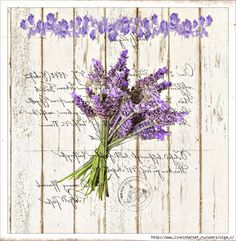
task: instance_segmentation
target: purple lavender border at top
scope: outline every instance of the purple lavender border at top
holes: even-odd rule
[[[205,17],[201,16],[197,19],[191,21],[188,19],[181,20],[177,13],[172,13],[168,20],[159,19],[158,15],[154,14],[148,18],[146,17],[132,17],[124,16],[110,22],[108,18],[97,19],[92,16],[84,15],[86,16],[78,16],[73,20],[57,19],[55,14],[48,13],[45,21],[40,20],[36,20],[34,15],[30,14],[27,18],[21,21],[20,26],[22,29],[27,31],[29,38],[37,34],[40,36],[46,36],[47,32],[62,38],[69,37],[84,37],[88,35],[93,41],[97,38],[99,34],[103,34],[106,33],[110,41],[116,41],[121,36],[131,34],[141,39],[149,40],[161,34],[165,37],[171,32],[173,32],[178,35],[186,38],[193,37],[201,37],[208,36],[208,32],[205,29],[212,24],[213,18],[209,15]]]

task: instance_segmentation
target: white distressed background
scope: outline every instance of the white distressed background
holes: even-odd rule
[[[11,8],[9,12],[8,24],[9,28],[9,150],[9,233],[223,233],[228,231],[228,13],[226,8],[180,8],[176,9],[160,8],[109,8],[105,9],[99,8],[52,8]],[[173,12],[178,12],[180,17],[192,19],[211,14],[214,20],[209,30],[209,37],[201,39],[182,39],[171,34],[169,38],[158,37],[150,41],[140,41],[133,47],[131,42],[123,42],[129,50],[129,68],[146,70],[148,74],[163,66],[167,66],[172,72],[168,77],[175,85],[165,93],[173,106],[179,109],[183,106],[192,110],[187,118],[189,125],[175,126],[170,128],[172,135],[163,142],[137,140],[124,145],[116,150],[122,153],[136,153],[136,158],[118,158],[115,163],[109,159],[109,168],[121,168],[132,167],[133,172],[119,172],[119,179],[113,174],[109,182],[110,196],[103,203],[93,194],[84,202],[79,203],[74,207],[65,201],[61,203],[61,209],[55,203],[55,209],[49,199],[64,195],[62,185],[59,191],[52,187],[45,186],[69,173],[86,161],[82,154],[93,150],[98,142],[88,137],[95,134],[88,122],[83,127],[84,120],[71,103],[67,102],[65,107],[59,102],[50,102],[50,100],[62,99],[70,102],[70,90],[59,89],[68,83],[77,88],[82,87],[70,72],[73,70],[89,72],[92,58],[101,59],[107,68],[116,60],[122,48],[120,42],[109,42],[103,35],[94,41],[88,38],[68,39],[59,39],[54,36],[42,39],[35,37],[28,39],[25,32],[19,28],[20,21],[32,12],[37,19],[44,18],[50,12],[58,13],[58,18],[70,19],[87,14],[101,18],[105,16],[109,18],[116,18],[124,15],[145,17],[155,13],[164,18]],[[138,184],[142,169],[148,165],[151,159],[143,158],[147,153],[160,155],[166,157],[160,164],[161,170],[167,170],[177,164],[170,157],[182,150],[187,153],[187,160],[177,160],[188,167],[186,174],[165,173],[162,181],[157,174],[147,174],[147,181],[151,185],[153,194],[151,204],[144,210],[129,211],[119,203],[117,193],[122,180],[135,175]],[[53,72],[60,71],[70,75],[65,78],[53,78],[49,81],[42,78],[30,79],[24,76],[33,71],[39,73],[43,71]],[[183,83],[190,88],[191,99],[185,104],[184,96],[178,88]],[[186,63],[193,67],[193,76],[178,76],[184,73]],[[60,88],[54,92],[47,91],[48,85]],[[48,121],[41,115],[44,111],[57,113],[47,115]],[[58,120],[58,127],[47,126]],[[80,123],[80,129],[73,125],[72,121]],[[85,82],[85,78],[79,73],[79,80]],[[78,184],[71,181],[63,184]],[[68,112],[60,115],[59,110]],[[78,158],[73,152],[81,154]],[[63,158],[63,152],[67,158]],[[78,193],[72,192],[72,196]]]

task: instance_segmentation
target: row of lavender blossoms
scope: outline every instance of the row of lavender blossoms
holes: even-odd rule
[[[45,21],[40,20],[36,21],[35,17],[32,13],[25,19],[21,20],[20,26],[22,29],[27,31],[29,38],[37,34],[40,36],[46,36],[47,33],[52,33],[61,38],[70,37],[84,37],[88,35],[94,41],[98,36],[106,33],[110,41],[116,41],[121,37],[130,34],[141,39],[149,40],[161,34],[165,37],[171,32],[186,38],[190,37],[201,37],[208,36],[207,27],[210,26],[213,20],[209,14],[207,17],[201,16],[197,19],[191,21],[188,19],[181,20],[176,12],[170,15],[168,20],[161,19],[157,14],[153,14],[150,18],[144,17],[131,17],[123,16],[113,21],[109,21],[108,18],[97,19],[92,16],[84,15],[86,16],[78,16],[73,20],[68,21],[64,19],[58,20],[55,14],[48,13]]]

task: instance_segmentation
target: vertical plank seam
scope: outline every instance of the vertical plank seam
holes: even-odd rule
[[[72,101],[73,107],[73,172],[75,172],[75,156],[76,138],[76,132],[75,123],[76,119],[75,112],[75,105]],[[75,52],[76,40],[74,34],[73,36],[73,90],[74,92],[76,88],[74,87],[76,86],[75,79]],[[73,233],[77,232],[76,231],[76,213],[75,204],[74,202],[73,209]],[[73,195],[74,201],[75,203],[76,197],[76,191],[75,189],[76,185],[76,181],[74,176],[73,181]],[[75,28],[75,8],[73,8],[73,20],[74,30]]]
[[[199,37],[199,81],[198,85],[199,107],[199,233],[203,232],[202,231],[202,67],[201,60],[202,56],[201,51],[201,37]],[[201,8],[199,8],[199,18],[201,15]]]
[[[107,72],[107,35],[105,31],[104,36],[104,60],[105,76]],[[103,225],[103,232],[106,233],[106,227],[107,223],[106,225],[107,219],[106,221],[107,217],[107,212],[106,214],[107,209],[106,196],[106,192],[104,192],[104,210]],[[106,8],[104,8],[104,18],[106,18]]]
[[[170,127],[168,127],[167,130],[169,134],[167,137],[168,153],[168,188],[167,199],[168,205],[167,203],[168,209],[168,233],[172,232],[171,231],[171,210],[170,193],[170,158],[171,147],[170,132]],[[170,35],[168,32],[168,55],[167,59],[168,77],[168,81],[170,81]],[[168,103],[170,100],[170,88],[168,88],[167,97],[168,99]],[[170,12],[170,8],[168,8],[168,18],[169,20]]]
[[[139,233],[140,231],[140,203],[139,192],[140,182],[139,178],[140,160],[139,161],[140,155],[140,141],[139,137],[137,137],[136,142],[136,233]],[[139,64],[139,43],[137,31],[138,31],[138,25],[136,28],[136,67],[138,72]],[[140,17],[139,16],[139,8],[136,8],[136,18]]]
[[[10,196],[9,213],[9,233],[12,233],[12,8],[10,8],[10,57],[9,61],[10,71],[10,84],[9,88],[10,106],[10,143],[10,164],[10,191]]]
[[[43,89],[43,81],[44,59],[43,61],[44,53],[43,55],[44,50],[43,41],[43,37],[41,37],[41,59],[41,99],[41,190],[40,197],[41,195],[40,201],[41,199],[40,214],[40,232],[43,233],[44,233],[44,216],[43,218],[44,212],[44,190],[43,186],[44,182],[44,139],[43,120],[43,110],[44,112],[43,103],[44,92]],[[43,22],[44,13],[44,10],[45,9],[41,8],[41,18]]]

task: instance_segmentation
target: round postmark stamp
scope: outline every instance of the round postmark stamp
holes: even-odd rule
[[[137,202],[139,206],[139,210],[143,210],[144,209],[150,204],[152,199],[152,195],[153,195],[151,186],[148,181],[142,178],[139,178],[139,189],[137,192],[137,184],[136,177],[129,177],[124,180],[120,185],[118,189],[118,199],[122,206],[126,208],[127,210],[132,211],[136,211],[137,207]]]

